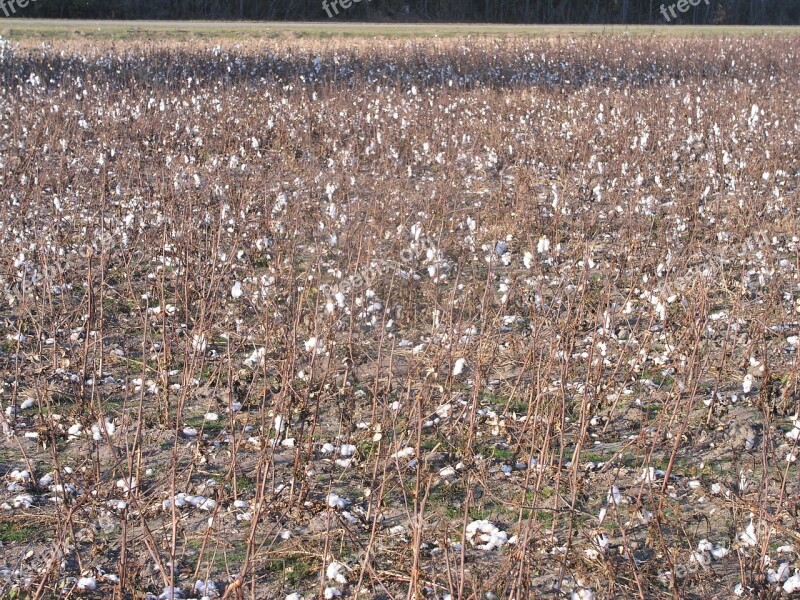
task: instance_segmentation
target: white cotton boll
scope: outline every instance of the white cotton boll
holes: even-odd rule
[[[789,579],[790,570],[789,563],[784,562],[779,565],[778,569],[769,569],[767,573],[767,579],[769,583],[780,583],[784,582]]]
[[[274,426],[275,431],[281,433],[286,430],[286,422],[285,418],[281,415],[276,415],[273,420]]]
[[[690,562],[694,563],[702,567],[706,567],[710,565],[711,561],[710,557],[707,553],[698,551],[693,551],[690,557]]]
[[[444,479],[450,478],[450,477],[454,476],[456,472],[454,468],[451,466],[449,466],[444,468],[439,471],[439,476]]]
[[[243,291],[241,286],[241,282],[237,281],[236,281],[232,287],[231,292],[231,296],[235,299],[242,297],[243,293]]]
[[[182,430],[183,435],[187,437],[196,437],[198,434],[198,430],[192,427],[184,427]]]
[[[325,600],[331,600],[334,598],[341,596],[341,592],[337,588],[333,587],[325,588],[323,596],[324,596]]]
[[[80,590],[95,590],[97,585],[95,577],[81,577],[77,582],[77,588]]]
[[[751,519],[750,523],[744,532],[739,535],[739,540],[744,544],[751,547],[755,546],[757,542],[756,532],[753,520]]]
[[[798,336],[788,336],[786,340],[788,344],[794,347],[798,346],[798,343],[800,343],[800,337]]]
[[[467,539],[474,545],[481,549],[489,551],[500,548],[508,542],[508,536],[506,532],[500,530],[494,525],[486,520],[476,520],[467,525],[466,532]],[[476,541],[484,543],[476,543]]]
[[[205,352],[207,346],[207,342],[206,338],[204,334],[194,334],[192,338],[192,348],[197,352]]]
[[[799,590],[800,590],[800,572],[795,572],[795,574],[789,578],[783,585],[783,589],[787,594],[791,594]]]
[[[792,440],[797,440],[800,436],[800,428],[794,427],[794,428],[785,434],[785,437]]]
[[[213,412],[209,412],[204,415],[204,420],[210,422],[214,422],[219,420],[219,418],[218,414]]]
[[[14,508],[19,508],[26,509],[30,508],[33,503],[33,496],[30,494],[19,494],[13,498],[11,502]]]
[[[34,406],[35,402],[35,398],[29,397],[27,399],[23,401],[20,405],[20,409],[22,410],[26,410]]]
[[[294,592],[296,593],[291,593],[286,596],[284,600],[304,600],[302,596],[298,593]]]
[[[123,492],[128,493],[138,485],[138,483],[135,477],[128,479],[124,478],[118,479],[116,484],[118,489],[122,490]]]
[[[550,243],[549,239],[545,236],[540,238],[537,245],[537,253],[541,254],[545,254],[549,252],[550,247]]]
[[[612,487],[608,494],[607,499],[607,504],[622,504],[623,500],[620,492],[617,486],[612,486]]]
[[[599,524],[602,524],[607,514],[607,508],[603,507],[604,508],[601,508],[599,512],[598,517]]]
[[[9,478],[13,481],[19,483],[25,483],[29,481],[31,477],[30,473],[26,470],[21,470],[15,469],[9,474]]]
[[[595,598],[593,591],[587,588],[581,588],[576,591],[573,591],[571,595],[571,600],[594,600]]]
[[[330,443],[324,443],[320,449],[320,452],[324,454],[330,454],[334,452],[335,451],[335,447]]]
[[[318,346],[318,341],[316,337],[311,337],[304,343],[305,349],[308,352],[312,352],[316,350]]]
[[[195,505],[201,510],[208,511],[212,511],[217,507],[217,502],[212,499],[208,499],[204,498],[202,502]]]
[[[526,269],[530,269],[532,266],[534,262],[534,256],[531,252],[527,251],[526,251],[523,256],[523,264]]]
[[[715,560],[719,560],[723,558],[728,554],[730,550],[720,545],[715,545],[711,551],[711,555]]]
[[[394,459],[409,459],[413,457],[415,453],[415,451],[413,447],[408,446],[400,450],[394,454],[389,458]]]
[[[349,444],[343,444],[340,448],[339,452],[341,456],[345,457],[349,457],[356,453],[357,449],[355,445]]]
[[[43,476],[39,479],[38,483],[40,487],[45,488],[49,486],[53,483],[54,479],[52,474],[48,473]]]
[[[750,392],[753,386],[754,379],[752,375],[748,373],[744,378],[742,386],[743,392],[747,394]]]
[[[157,598],[160,600],[177,600],[182,598],[182,593],[180,589],[176,587],[164,587],[162,594]]]
[[[453,369],[453,375],[456,376],[461,375],[466,365],[466,361],[463,357],[456,360]]]
[[[218,591],[214,582],[210,580],[205,581],[201,580],[197,580],[194,586],[194,590],[206,596],[215,595]]]
[[[112,499],[105,504],[111,509],[117,512],[123,512],[127,507],[127,502],[117,499]]]
[[[346,584],[347,582],[346,578],[343,573],[344,567],[341,563],[334,561],[327,566],[326,572],[326,577],[330,580],[335,581],[341,584]]]
[[[113,436],[115,432],[115,426],[112,421],[106,420],[105,423],[101,420],[96,424],[91,426],[92,436],[94,441],[99,441],[103,439],[103,427],[109,438]]]
[[[329,507],[334,508],[341,510],[345,508],[350,505],[350,502],[345,499],[340,497],[337,493],[331,492],[326,498],[326,503]]]

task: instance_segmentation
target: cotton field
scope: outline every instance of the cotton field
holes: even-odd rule
[[[787,597],[800,592],[800,396],[798,389],[800,318],[800,40],[793,36],[671,37],[591,35],[553,38],[345,39],[279,38],[262,41],[0,43],[0,368],[0,598],[458,599]]]

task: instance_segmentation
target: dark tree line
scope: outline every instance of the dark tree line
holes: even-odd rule
[[[665,22],[660,7],[677,4],[679,0],[361,0],[346,9],[339,7],[337,20],[501,22],[508,23],[607,23],[648,24]],[[158,19],[325,20],[329,17],[322,6],[322,0],[39,0],[18,11],[16,16],[62,18]],[[679,14],[678,22],[690,24],[800,24],[800,0],[692,0],[700,3]]]

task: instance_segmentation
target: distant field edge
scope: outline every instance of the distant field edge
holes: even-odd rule
[[[13,40],[82,38],[89,39],[156,39],[251,38],[289,36],[334,37],[340,36],[369,37],[434,37],[475,35],[480,36],[522,36],[541,37],[561,35],[605,35],[670,36],[685,37],[711,35],[800,35],[800,26],[740,26],[644,25],[525,25],[446,23],[384,23],[328,21],[303,22],[203,21],[121,21],[91,20],[19,19],[1,18],[0,23],[0,35]]]

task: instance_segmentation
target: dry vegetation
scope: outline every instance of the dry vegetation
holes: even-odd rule
[[[3,45],[0,51],[0,256],[3,382],[0,451],[0,596],[4,598],[433,598],[440,599],[781,597],[800,587],[798,403],[800,44],[797,37],[668,39],[609,37],[540,40],[318,41],[223,43]]]

